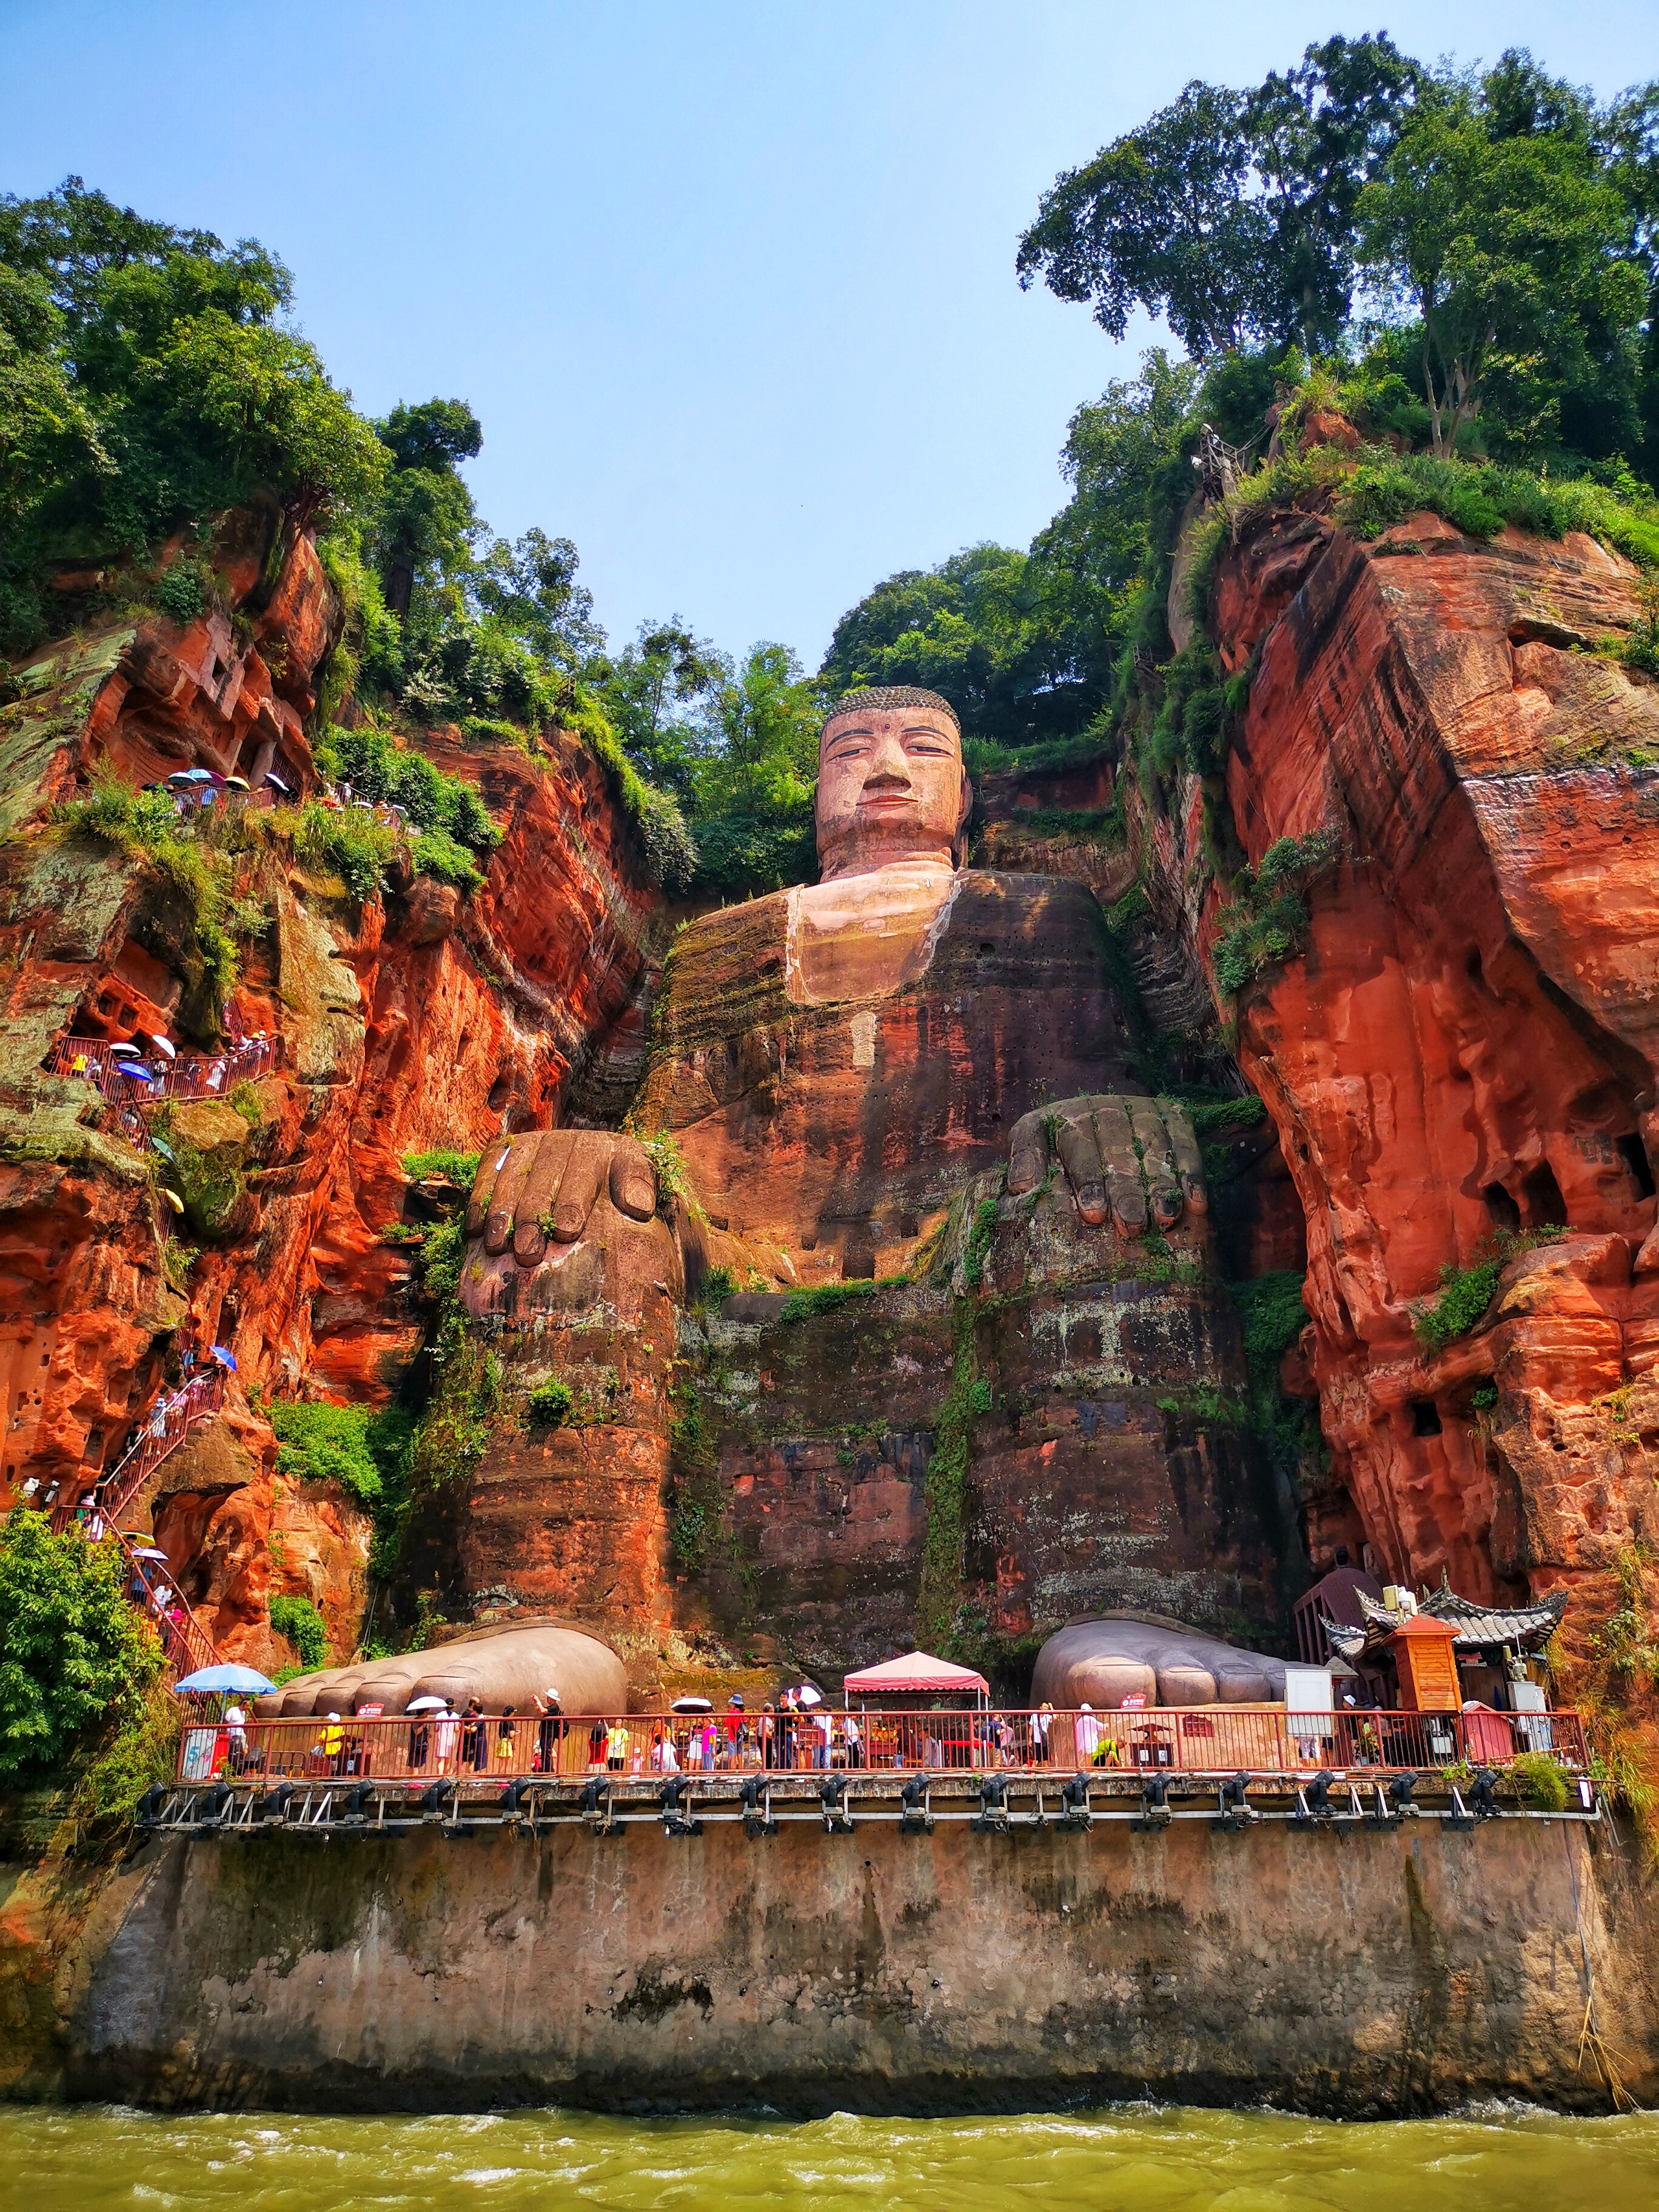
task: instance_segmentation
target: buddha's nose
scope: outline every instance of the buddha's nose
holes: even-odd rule
[[[907,758],[902,744],[891,738],[878,739],[864,782],[866,789],[896,786],[908,788],[911,783]]]

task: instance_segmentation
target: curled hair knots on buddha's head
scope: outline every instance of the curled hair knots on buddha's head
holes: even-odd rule
[[[832,723],[852,714],[908,707],[924,707],[939,711],[948,717],[960,736],[961,725],[957,714],[948,700],[935,692],[914,686],[865,687],[847,693],[830,708],[821,727],[821,735]]]

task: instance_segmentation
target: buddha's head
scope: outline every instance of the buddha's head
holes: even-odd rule
[[[869,872],[898,861],[931,860],[959,866],[973,792],[963,767],[959,723],[951,705],[937,694],[908,686],[860,690],[847,695],[833,708],[821,731],[816,813],[817,846],[823,880]]]

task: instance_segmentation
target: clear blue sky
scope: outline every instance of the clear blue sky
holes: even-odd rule
[[[294,269],[300,322],[363,409],[450,394],[471,401],[486,435],[471,477],[483,513],[509,534],[534,524],[574,538],[599,617],[620,643],[642,618],[677,611],[730,650],[779,638],[814,665],[839,614],[880,577],[986,538],[1024,544],[1064,496],[1055,459],[1072,410],[1132,367],[1149,333],[1113,349],[1081,308],[1016,286],[1015,242],[1053,176],[1170,99],[1192,75],[1249,83],[1332,31],[1385,27],[1419,58],[1490,58],[1511,42],[1605,95],[1659,69],[1654,0],[1370,6],[982,0],[589,0],[206,4],[198,0],[0,0],[0,189],[40,192],[72,171],[146,215],[264,240]]]

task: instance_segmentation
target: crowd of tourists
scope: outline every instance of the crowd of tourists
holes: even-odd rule
[[[1117,1740],[1089,1715],[1061,1716],[1048,1703],[1029,1713],[953,1711],[896,1713],[803,1705],[792,1691],[750,1712],[740,1693],[724,1710],[567,1718],[557,1691],[550,1687],[528,1710],[485,1713],[479,1702],[421,1698],[395,1720],[368,1707],[349,1715],[333,1710],[304,1722],[252,1720],[234,1706],[224,1717],[221,1757],[232,1773],[283,1771],[335,1778],[482,1778],[602,1772],[619,1776],[704,1776],[744,1771],[781,1773],[903,1768],[920,1763],[936,1768],[1023,1768],[1048,1765],[1058,1755],[1085,1764],[1119,1764]]]

